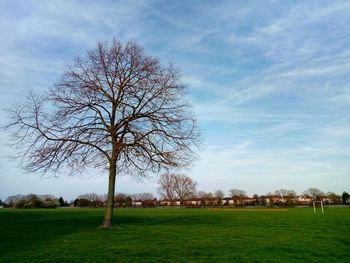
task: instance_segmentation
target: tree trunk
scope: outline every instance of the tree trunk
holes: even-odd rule
[[[113,209],[114,203],[115,186],[116,176],[116,161],[112,161],[110,162],[109,175],[109,182],[107,200],[107,201],[104,220],[100,228],[104,229],[108,229],[112,228]]]

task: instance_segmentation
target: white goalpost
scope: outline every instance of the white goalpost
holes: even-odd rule
[[[317,213],[316,208],[316,203],[320,203],[321,207],[322,214],[324,214],[324,210],[323,201],[313,201],[313,208],[315,215]]]

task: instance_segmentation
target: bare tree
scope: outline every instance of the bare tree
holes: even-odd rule
[[[102,202],[103,200],[103,196],[101,196],[95,193],[85,193],[87,194],[80,195],[76,198],[80,199],[84,199],[88,200],[92,202]]]
[[[283,205],[291,206],[295,205],[296,201],[296,192],[294,190],[282,189],[278,189],[280,190],[275,190],[274,196],[275,195],[276,195],[282,198],[283,202],[282,200]]]
[[[69,65],[59,81],[44,95],[31,94],[27,103],[20,105],[9,110],[11,121],[7,127],[12,133],[15,144],[18,148],[26,169],[30,171],[57,171],[66,167],[71,168],[74,173],[89,167],[109,169],[109,180],[106,210],[102,228],[110,228],[112,224],[113,206],[116,175],[122,173],[142,178],[153,173],[158,173],[165,169],[190,165],[195,156],[192,147],[198,144],[199,135],[190,105],[184,100],[187,89],[180,81],[179,73],[171,66],[164,68],[157,59],[146,55],[141,47],[131,41],[125,45],[113,39],[111,44],[99,43],[95,49],[90,50],[85,58],[77,58]]]
[[[152,193],[144,192],[146,193],[140,193],[132,195],[132,199],[135,201],[141,201],[142,205],[142,206],[149,207],[154,207],[156,204],[157,199],[154,197]]]
[[[15,195],[7,197],[7,199],[5,201],[9,206],[14,207],[15,207],[15,204],[22,199],[26,198],[25,197],[25,196],[18,194],[19,195]]]
[[[213,193],[211,192],[206,192],[201,190],[196,193],[196,197],[201,199],[201,206],[211,205],[212,204],[212,200],[214,197]]]
[[[115,205],[118,206],[131,206],[132,204],[132,197],[128,194],[121,193],[117,193],[114,198]]]
[[[243,197],[247,196],[247,195],[246,191],[238,189],[230,189],[229,192],[232,198],[233,197]]]
[[[155,198],[153,194],[148,192],[144,192],[146,193],[140,193],[132,195],[132,198],[135,200],[145,201],[154,200]]]
[[[261,201],[262,198],[258,196],[260,195],[256,194],[253,194],[252,198],[254,203],[254,205],[260,205],[261,207],[262,199]]]
[[[196,187],[197,183],[195,182],[189,177],[185,175],[181,174],[165,174],[161,175],[158,181],[159,185],[158,191],[160,194],[162,198],[169,199],[172,203],[176,198],[180,199],[180,202],[183,203],[183,201],[194,195],[196,191]]]
[[[302,193],[305,195],[311,197],[315,200],[321,200],[325,195],[326,194],[322,191],[316,188],[308,188],[307,190]]]
[[[238,189],[230,189],[229,192],[233,200],[235,205],[238,205],[244,197],[248,196],[247,195],[246,191]]]
[[[196,191],[196,187],[197,183],[194,181],[188,176],[182,174],[178,174],[174,176],[175,178],[175,191],[177,195],[177,196],[180,200],[180,202],[182,205],[184,201],[191,197],[195,195]]]
[[[296,196],[296,192],[294,190],[280,189],[279,190],[275,190],[275,195],[277,195],[283,197],[291,196],[295,197]]]
[[[341,196],[336,194],[333,192],[327,192],[326,196],[328,197],[330,203],[335,204],[341,204]]]
[[[221,189],[219,189],[214,192],[214,196],[215,196],[217,200],[216,201],[217,205],[222,205],[223,203],[223,199],[225,196],[224,190],[223,192]]]
[[[206,192],[201,190],[199,191],[198,191],[196,195],[197,195],[197,198],[205,198],[203,199],[208,198],[212,198],[214,197],[213,193],[209,192]]]
[[[223,191],[220,189],[219,189],[215,191],[214,194],[215,197],[222,199],[226,196],[225,195],[224,191]]]
[[[177,196],[175,189],[175,179],[173,174],[163,174],[159,177],[158,184],[159,184],[158,191],[162,199],[169,199],[172,205]]]

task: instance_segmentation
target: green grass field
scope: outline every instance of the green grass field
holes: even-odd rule
[[[80,209],[26,210],[0,209],[0,262],[350,262],[350,208],[326,209],[324,216],[320,213],[315,215],[311,209],[290,209],[286,211],[275,211],[233,210],[229,211],[198,209],[119,209],[115,210],[115,228],[111,230],[98,230],[97,228],[102,221],[103,209]]]

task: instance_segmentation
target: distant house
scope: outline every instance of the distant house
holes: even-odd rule
[[[197,206],[201,206],[202,202],[203,201],[199,198],[192,198],[188,200],[186,200],[186,206],[197,207]]]
[[[170,206],[172,202],[171,201],[170,199],[162,199],[164,200],[160,200],[159,203],[161,206]]]
[[[132,202],[132,206],[138,206],[136,207],[141,206],[142,206],[142,201],[140,200],[133,200]]]
[[[250,197],[244,196],[240,197],[232,198],[231,197],[227,197],[222,200],[222,203],[226,205],[233,206],[242,206],[251,205],[254,201],[254,199]]]
[[[160,200],[159,203],[162,206],[180,206],[181,204],[180,200],[174,200],[166,199],[162,199],[164,200]]]
[[[305,195],[299,195],[298,197],[297,195],[297,200],[298,204],[303,205],[307,205],[311,204],[311,203],[313,200],[313,198]]]
[[[254,199],[250,197],[243,197],[245,198],[241,199],[242,205],[249,205],[253,203],[254,203]]]
[[[273,203],[274,204],[278,205],[279,204],[285,204],[286,202],[286,198],[278,195],[272,195],[270,196],[269,197],[269,201]]]

